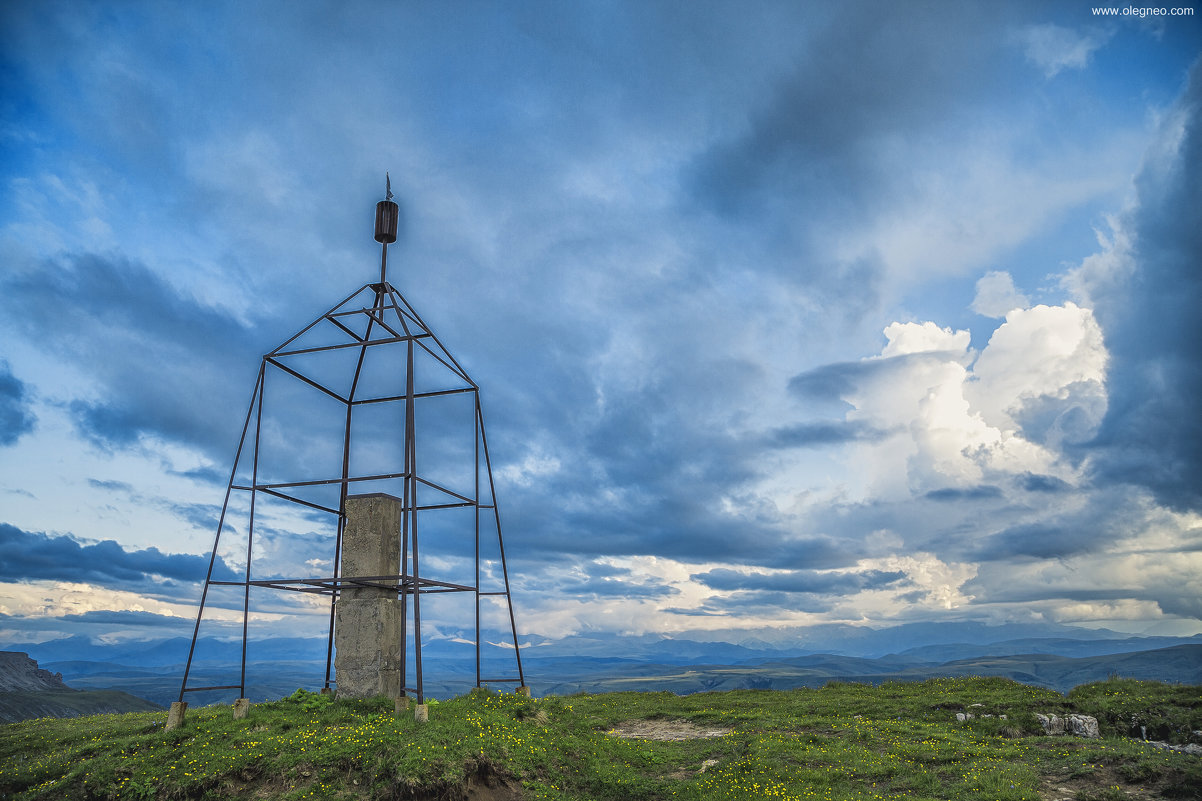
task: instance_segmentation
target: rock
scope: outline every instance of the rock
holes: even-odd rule
[[[62,680],[61,673],[53,674],[46,670],[39,668],[37,662],[23,652],[0,651],[0,691],[8,692],[15,691],[66,691],[71,689]]]
[[[1146,744],[1152,747],[1159,749],[1173,751],[1198,756],[1202,756],[1202,746],[1193,743],[1179,746],[1160,741],[1151,741]]]
[[[1091,716],[1075,714],[1067,716],[1066,727],[1073,735],[1089,738],[1100,738],[1100,733],[1097,719]]]
[[[1046,715],[1037,713],[1036,717],[1045,735],[1052,736],[1065,734],[1065,722],[1063,718],[1055,715]]]
[[[1036,714],[1037,719],[1043,729],[1045,734],[1051,736],[1067,734],[1090,738],[1099,738],[1100,734],[1097,719],[1091,716],[1073,714],[1063,717],[1055,715]]]

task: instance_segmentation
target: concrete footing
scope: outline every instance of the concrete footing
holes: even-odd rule
[[[531,697],[531,689],[527,686],[523,685],[518,687],[515,691],[517,695],[528,697]]]
[[[170,707],[165,729],[170,730],[182,727],[185,722],[187,706],[187,702],[173,702]]]
[[[323,687],[320,691],[320,695],[334,695],[334,690],[329,687]]]
[[[233,720],[239,720],[247,718],[250,707],[250,702],[248,698],[239,698],[234,702],[233,709]]]
[[[403,695],[394,698],[394,712],[399,715],[400,713],[409,711],[409,698]]]
[[[427,704],[419,704],[415,706],[415,722],[422,723],[428,722],[429,713]]]

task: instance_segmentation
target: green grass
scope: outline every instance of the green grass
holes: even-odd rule
[[[1041,736],[1033,712],[1097,711],[1123,721],[1134,715],[1163,715],[1175,726],[1202,729],[1202,688],[1116,680],[1079,688],[1068,696],[1002,679],[968,678],[872,686],[835,682],[819,690],[737,691],[680,696],[664,693],[617,693],[534,699],[479,691],[431,706],[429,723],[416,724],[411,713],[397,716],[388,700],[340,701],[309,693],[253,706],[247,719],[234,721],[229,706],[189,709],[185,728],[165,732],[165,713],[29,721],[0,727],[0,798],[29,799],[382,799],[454,797],[470,782],[485,780],[524,798],[602,801],[634,799],[979,799],[983,801],[1037,801],[1047,781],[1071,788],[1079,799],[1124,799],[1127,787],[1178,798],[1202,798],[1202,760],[1114,736],[1095,741]],[[633,720],[728,731],[718,736],[677,741],[626,739],[608,734]],[[971,711],[977,718],[957,724],[956,711]],[[1103,734],[1119,734],[1110,722]]]

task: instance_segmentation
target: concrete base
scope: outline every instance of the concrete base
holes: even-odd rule
[[[334,695],[334,690],[329,687],[323,687],[320,691],[320,695]]]
[[[187,702],[173,702],[170,707],[168,717],[165,728],[165,730],[170,730],[182,727],[185,722],[187,706]]]
[[[428,712],[428,704],[419,704],[415,706],[415,722],[422,723],[428,722],[429,713]]]
[[[409,708],[409,698],[403,695],[394,698],[394,712],[398,715],[403,712],[407,712]]]
[[[401,622],[401,603],[394,588],[346,585],[342,590],[335,607],[335,672],[338,698],[399,697],[402,692],[399,669],[402,647],[400,636]],[[347,496],[345,504],[346,520],[343,536],[341,574],[345,577],[392,576],[400,573],[400,535],[403,504],[401,499],[382,494]]]
[[[399,666],[401,601],[396,598],[341,598],[336,605],[336,631],[338,643],[335,661],[335,670],[337,678],[337,698],[368,698],[380,695],[395,697],[400,694],[401,688]]]
[[[531,689],[527,686],[523,685],[518,687],[515,691],[517,695],[528,697],[531,697]]]
[[[233,705],[233,719],[238,720],[245,719],[248,715],[250,707],[250,702],[248,698],[238,698]]]

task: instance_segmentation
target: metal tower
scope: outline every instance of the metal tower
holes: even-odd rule
[[[497,681],[525,686],[479,388],[409,303],[387,280],[387,248],[396,238],[399,210],[388,184],[387,198],[377,204],[375,238],[382,246],[379,282],[365,284],[262,358],[227,487],[180,690],[181,703],[189,692],[236,690],[246,698],[248,639],[252,626],[252,598],[279,592],[304,594],[308,604],[329,602],[324,688],[336,682],[331,675],[335,646],[335,609],[342,591],[367,587],[394,591],[400,602],[401,690],[425,701],[422,655],[422,603],[431,594],[458,593],[474,602],[475,686]],[[400,572],[394,575],[340,575],[347,496],[362,493],[388,493],[401,501]],[[241,596],[241,667],[236,681],[214,686],[188,685],[205,611],[218,609],[228,624],[239,603],[228,600],[230,592]],[[298,528],[310,529],[304,536],[333,557],[325,575],[304,577],[277,575],[254,566],[263,563],[264,541],[276,549]],[[516,675],[498,678],[481,675],[482,613],[491,613],[492,629],[511,639]],[[234,549],[246,559],[241,576],[220,569]],[[422,557],[432,555],[439,577],[423,571]],[[213,605],[210,591],[226,593],[225,605]]]

